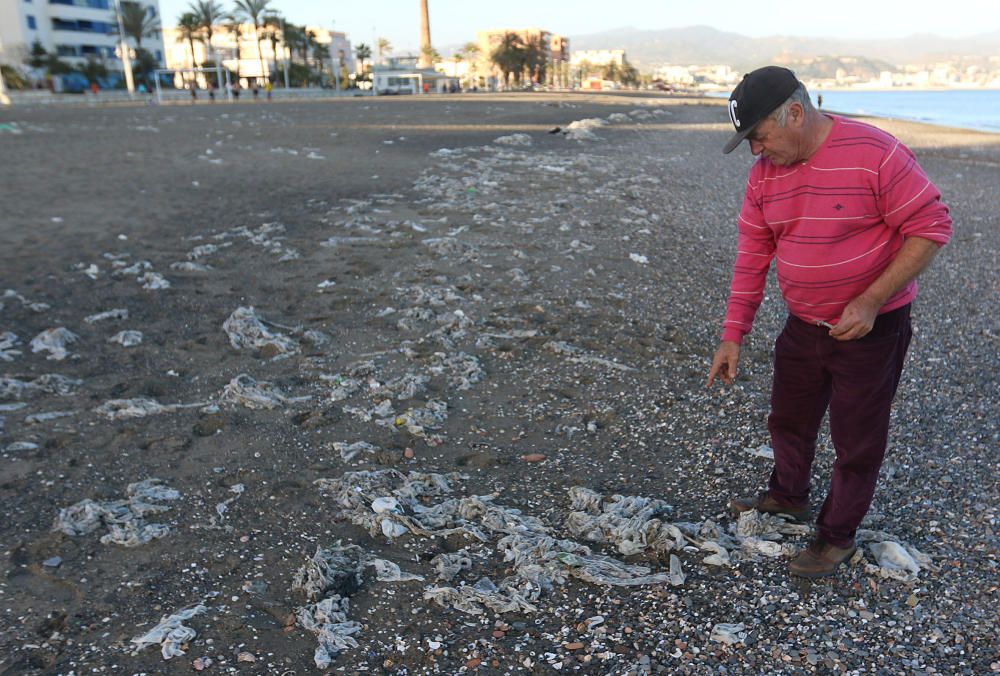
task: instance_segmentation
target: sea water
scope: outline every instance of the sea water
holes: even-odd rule
[[[865,90],[811,90],[810,94],[815,106],[818,94],[823,96],[822,110],[833,112],[909,120],[939,125],[995,132],[1000,132],[1000,90],[969,90],[961,89],[920,91],[910,90],[869,91]]]

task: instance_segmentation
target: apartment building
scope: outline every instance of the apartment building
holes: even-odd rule
[[[54,52],[67,62],[76,65],[90,58],[103,59],[110,70],[122,67],[118,56],[119,35],[114,0],[0,0],[0,61],[7,64],[21,66],[36,40],[49,52]],[[142,45],[162,64],[164,56],[163,42],[159,36],[143,38]],[[151,17],[159,17],[158,0],[136,0]],[[134,47],[134,40],[128,43]]]
[[[547,65],[546,80],[558,86],[564,86],[568,76],[569,39],[541,28],[534,27],[518,29],[493,29],[476,32],[476,43],[479,49],[474,69],[479,75],[480,85],[493,86],[500,81],[501,73],[491,62],[490,55],[502,42],[505,35],[511,33],[518,35],[523,42],[539,44],[542,48],[544,60]]]

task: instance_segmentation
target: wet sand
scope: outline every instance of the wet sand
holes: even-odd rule
[[[844,670],[982,673],[998,667],[990,588],[996,580],[998,381],[993,367],[1000,333],[996,265],[1000,226],[1000,136],[897,122],[883,124],[911,147],[952,208],[957,235],[921,280],[914,339],[897,402],[890,451],[868,527],[931,557],[914,582],[885,578],[869,551],[835,579],[811,586],[787,577],[786,559],[736,549],[730,566],[707,565],[697,536],[673,550],[687,576],[683,582],[610,586],[581,579],[567,563],[550,588],[535,589],[534,610],[469,614],[424,597],[429,589],[471,587],[483,578],[525,586],[526,573],[498,547],[505,530],[468,517],[488,538],[370,533],[371,512],[339,505],[317,480],[345,480],[349,472],[453,473],[449,494],[420,497],[423,507],[477,495],[541,521],[526,531],[573,541],[655,575],[669,572],[668,552],[651,547],[636,555],[570,533],[571,487],[664,501],[660,521],[729,529],[728,498],[763,487],[769,462],[751,453],[768,443],[766,424],[771,344],[785,313],[773,283],[745,349],[741,375],[733,389],[703,389],[724,306],[749,153],[720,154],[729,129],[721,102],[653,96],[536,94],[197,106],[1,109],[0,120],[20,133],[0,132],[0,294],[0,347],[0,395],[0,497],[4,514],[0,674],[181,672],[314,673],[317,639],[295,616],[310,602],[292,581],[318,549],[350,543],[425,580],[383,583],[367,565],[349,591],[347,619],[362,626],[330,668],[347,673],[547,673],[556,668],[591,673],[743,673]],[[79,536],[51,530],[61,510],[88,498],[100,504],[125,498],[128,484],[155,477],[180,493],[143,518],[170,531],[136,548],[101,542],[107,524]],[[154,646],[133,651],[132,641],[167,615],[201,602],[207,610],[183,623],[197,632],[168,663]],[[222,328],[239,308],[250,308],[267,323],[256,345],[242,344]],[[62,327],[78,336],[62,360],[30,346],[41,332]],[[465,550],[472,565],[447,582],[436,581],[435,556]],[[824,434],[818,454],[814,507],[822,501],[833,452]],[[594,117],[609,121],[581,141],[550,130]],[[284,400],[242,398],[243,374]],[[743,624],[734,645],[710,636],[717,624]],[[347,459],[341,445],[364,441],[378,447]],[[132,348],[108,340],[127,330],[142,332]],[[786,534],[780,542],[801,547],[806,537]]]

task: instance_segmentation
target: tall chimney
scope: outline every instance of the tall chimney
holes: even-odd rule
[[[432,48],[431,41],[429,19],[428,0],[420,0],[420,18],[421,40],[420,45],[421,53],[417,64],[419,68],[430,68],[433,66],[429,52]]]

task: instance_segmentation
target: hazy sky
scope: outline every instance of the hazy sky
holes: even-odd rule
[[[947,37],[962,37],[1000,30],[1000,0],[951,0],[930,12],[924,3],[899,0],[841,0],[833,3],[756,0],[612,0],[429,0],[432,41],[439,49],[473,40],[477,29],[538,26],[562,35],[583,35],[626,26],[657,29],[702,25],[755,37],[773,35],[820,36],[844,38],[894,38],[919,33],[932,33]],[[271,0],[271,5],[295,23],[328,27],[347,32],[352,43],[373,42],[373,36],[388,37],[396,53],[415,51],[419,44],[419,0],[351,0],[336,2],[317,0]],[[173,25],[190,0],[159,0],[164,26]],[[232,0],[217,0],[228,10]]]

